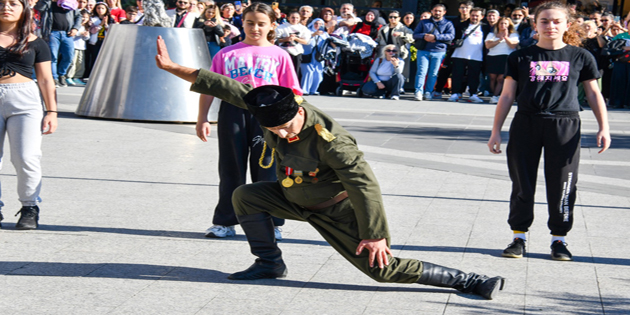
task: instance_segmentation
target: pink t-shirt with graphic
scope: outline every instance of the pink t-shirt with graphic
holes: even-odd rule
[[[265,47],[248,45],[240,41],[239,43],[223,48],[214,56],[210,71],[224,75],[245,84],[251,84],[254,88],[265,85],[277,85],[290,88],[301,93],[301,88],[292,62],[288,53],[277,46],[267,46]]]

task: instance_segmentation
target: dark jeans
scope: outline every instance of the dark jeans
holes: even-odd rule
[[[89,78],[91,74],[92,70],[94,66],[100,50],[102,45],[102,41],[99,42],[98,41],[95,45],[87,44],[86,43],[85,60],[85,69],[84,73],[83,78]]]
[[[384,81],[380,81],[385,85],[385,89],[378,89],[377,85],[373,81],[369,81],[365,83],[362,89],[363,93],[368,95],[377,96],[382,96],[388,94],[391,96],[400,96],[401,80],[401,75],[394,75],[390,80]]]
[[[483,63],[480,61],[470,60],[458,58],[452,58],[452,83],[453,87],[451,92],[461,94],[465,91],[464,78],[466,75],[467,70],[467,78],[470,95],[474,95],[477,93],[479,85],[480,75]]]
[[[544,147],[544,169],[549,217],[548,226],[552,235],[564,236],[571,230],[573,222],[573,212],[576,196],[576,183],[578,179],[578,169],[580,153],[580,119],[578,113],[566,115],[544,115],[526,114],[517,112],[511,124],[507,149],[507,158],[510,177],[512,181],[512,192],[510,200],[510,210],[508,222],[512,230],[527,231],[534,219],[534,196],[536,187],[538,168],[541,154]]]
[[[236,188],[246,183],[248,165],[252,182],[267,181],[277,181],[275,165],[267,169],[260,168],[259,162],[262,152],[264,140],[262,129],[256,119],[247,110],[239,108],[226,102],[222,102],[219,112],[217,131],[219,150],[219,201],[214,213],[213,224],[226,226],[237,225],[238,221],[235,214],[232,202],[232,194]],[[263,162],[267,166],[271,160],[271,149],[267,148]],[[284,225],[284,219],[273,218],[276,226]]]

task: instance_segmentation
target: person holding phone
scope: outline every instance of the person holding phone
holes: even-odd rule
[[[405,68],[404,66],[401,79],[400,83],[402,92],[402,87],[409,76],[409,67],[408,65],[410,57],[408,46],[414,42],[413,35],[413,31],[404,25],[401,21],[401,14],[397,11],[394,10],[389,13],[388,17],[389,23],[381,28],[379,29],[376,41],[380,47],[393,44],[398,50],[400,59],[404,60]],[[387,56],[381,55],[382,58]]]
[[[384,98],[388,95],[393,100],[399,100],[400,92],[400,85],[402,74],[402,70],[404,67],[404,61],[397,56],[399,51],[396,45],[391,44],[383,47],[383,52],[380,54],[385,57],[376,58],[369,72],[369,74],[371,81],[366,82],[362,88],[363,94],[380,98]]]

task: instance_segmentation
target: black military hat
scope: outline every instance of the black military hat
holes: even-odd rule
[[[289,88],[273,85],[267,85],[255,88],[245,95],[243,99],[252,115],[258,120],[261,126],[266,127],[274,127],[282,125],[293,119],[297,114],[299,107],[294,92]]]

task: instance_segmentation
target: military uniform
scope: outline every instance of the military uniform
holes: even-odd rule
[[[304,125],[297,137],[285,139],[264,128],[264,136],[268,150],[273,150],[278,182],[261,182],[240,186],[234,193],[232,199],[236,213],[247,236],[253,254],[259,257],[254,265],[241,274],[253,270],[256,278],[273,278],[286,276],[286,267],[281,259],[281,253],[274,240],[269,214],[277,217],[308,222],[323,236],[330,245],[362,272],[379,282],[418,283],[455,288],[463,292],[475,292],[489,299],[498,289],[498,281],[503,285],[503,278],[491,278],[491,285],[477,286],[490,278],[472,273],[466,274],[458,270],[447,268],[416,260],[388,257],[389,264],[383,268],[369,266],[369,254],[367,250],[356,256],[356,250],[361,240],[386,238],[389,247],[389,231],[378,182],[351,134],[325,113],[297,96],[298,102],[305,112]],[[190,90],[201,93],[212,95],[247,110],[248,106],[244,99],[252,87],[202,69]],[[269,268],[270,273],[261,275],[259,268]],[[234,279],[254,279],[237,275]],[[268,127],[279,126],[289,120],[276,125],[263,125]],[[477,292],[482,286],[484,293]],[[295,112],[288,114],[295,117]]]

